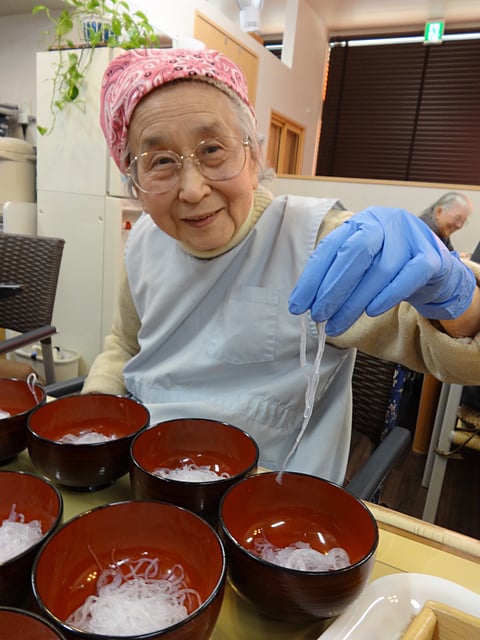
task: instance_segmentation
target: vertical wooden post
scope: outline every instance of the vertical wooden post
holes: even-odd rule
[[[415,453],[426,455],[428,450],[433,428],[442,383],[433,376],[425,373],[423,382],[412,448]]]

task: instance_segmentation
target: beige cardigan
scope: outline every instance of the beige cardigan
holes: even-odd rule
[[[364,315],[348,330],[340,336],[327,339],[332,344],[341,348],[357,348],[368,354],[403,364],[409,368],[421,372],[428,372],[440,380],[447,382],[470,385],[480,385],[480,334],[471,339],[459,339],[451,337],[437,328],[435,324],[423,317],[408,303],[403,302],[375,319]],[[84,394],[95,391],[118,394],[124,394],[126,390],[123,379],[123,368],[127,361],[138,352],[137,333],[141,324],[131,297],[125,269],[122,274],[118,304],[111,331],[105,342],[104,349],[92,365],[83,389]],[[273,197],[261,187],[255,194],[255,201],[248,219],[235,238],[235,243],[240,242],[254,225]],[[325,218],[319,230],[319,240],[350,217],[353,213],[332,209]],[[480,266],[475,263],[467,263],[480,283]],[[213,257],[208,254],[200,257]]]

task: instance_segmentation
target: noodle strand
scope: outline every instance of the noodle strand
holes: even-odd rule
[[[325,323],[318,324],[318,344],[313,366],[313,372],[311,376],[308,375],[307,370],[306,344],[307,328],[307,323],[306,314],[300,317],[301,323],[300,360],[301,367],[307,380],[305,396],[305,406],[302,426],[293,445],[288,453],[276,478],[277,482],[281,485],[282,476],[287,466],[298,447],[304,435],[313,412],[316,391],[318,386],[320,375],[320,366],[324,351],[326,339]]]
[[[102,571],[97,579],[97,593],[87,597],[84,603],[69,616],[66,622],[79,629],[97,634],[116,634],[122,636],[136,636],[164,629],[182,620],[202,604],[201,598],[196,590],[188,588],[185,579],[184,568],[178,563],[161,575],[158,558],[142,558],[136,561],[117,564]]]

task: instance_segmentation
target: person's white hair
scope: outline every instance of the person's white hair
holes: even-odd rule
[[[451,191],[444,194],[428,207],[420,214],[423,216],[428,216],[432,218],[437,207],[441,207],[447,210],[458,204],[468,212],[467,215],[470,215],[473,209],[472,204],[469,198],[460,192]]]

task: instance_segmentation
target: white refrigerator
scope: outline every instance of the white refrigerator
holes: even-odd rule
[[[65,238],[65,245],[53,319],[59,333],[53,342],[60,347],[76,351],[80,355],[79,373],[86,373],[102,347],[105,336],[110,330],[118,287],[118,279],[123,256],[123,248],[130,227],[141,211],[134,204],[125,198],[122,177],[109,156],[99,122],[99,95],[102,75],[115,50],[104,48],[96,50],[87,78],[85,103],[77,107],[71,105],[57,116],[53,132],[37,138],[37,199],[38,207],[37,226],[39,235],[55,236]],[[37,122],[48,127],[51,121],[50,104],[52,71],[58,59],[58,52],[39,52],[37,56]]]

